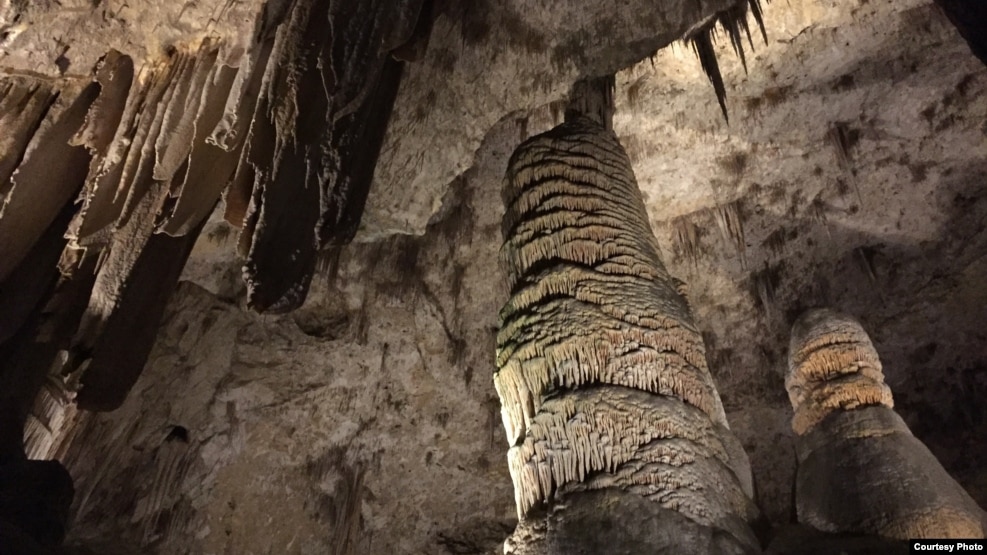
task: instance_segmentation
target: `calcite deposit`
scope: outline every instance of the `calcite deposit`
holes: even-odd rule
[[[507,208],[500,194],[511,155],[525,141],[562,124],[575,81],[614,75],[612,129],[642,193],[632,241],[660,251],[664,270],[641,270],[676,294],[672,335],[620,335],[676,349],[678,383],[658,371],[630,376],[602,366],[592,371],[675,405],[710,461],[749,459],[754,503],[777,530],[794,518],[798,429],[807,430],[852,404],[839,387],[813,398],[820,375],[807,375],[794,410],[785,388],[791,327],[803,310],[825,305],[858,318],[882,364],[862,363],[856,372],[876,409],[894,396],[894,412],[974,502],[987,503],[984,396],[987,248],[983,176],[987,169],[987,71],[965,7],[951,0],[843,0],[763,3],[740,11],[733,1],[687,2],[420,1],[222,0],[0,0],[0,457],[58,459],[75,483],[65,545],[84,553],[496,553],[518,525],[511,469],[540,456],[521,445],[508,460],[507,449],[529,432],[540,441],[585,443],[584,458],[559,458],[558,477],[606,467],[654,437],[644,425],[616,450],[602,450],[568,419],[582,400],[550,398],[551,386],[583,378],[564,364],[553,370],[523,336],[497,356],[499,311],[510,301],[521,313],[574,284],[547,271],[543,281],[513,280],[500,264],[501,228]],[[597,502],[648,514],[654,502],[601,485],[634,475],[605,478],[546,525],[586,529]],[[624,280],[581,285],[572,293],[590,304],[656,286]],[[494,375],[520,357],[516,370],[506,436]],[[662,327],[646,305],[613,306],[608,318]],[[67,502],[56,472],[40,471],[53,483],[47,502],[55,516]],[[624,412],[578,408],[603,426]],[[701,526],[673,510],[664,516],[678,527]],[[639,529],[642,518],[610,523],[623,534]],[[515,261],[531,261],[543,249],[518,246]],[[635,403],[622,404],[642,423],[654,417]],[[699,452],[678,441],[673,454],[683,460]],[[522,497],[545,498],[540,477]],[[826,546],[826,536],[779,533],[781,539],[810,537]],[[721,442],[723,422],[737,441]]]

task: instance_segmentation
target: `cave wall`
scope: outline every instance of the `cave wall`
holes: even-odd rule
[[[238,264],[223,247],[232,239],[224,222],[208,224],[183,282],[170,306],[150,363],[121,410],[88,417],[49,449],[59,451],[78,482],[73,542],[110,552],[301,553],[485,553],[495,549],[512,530],[516,516],[504,453],[499,404],[490,380],[496,323],[495,305],[507,295],[496,275],[500,218],[499,184],[505,163],[522,132],[511,118],[491,129],[472,169],[449,186],[440,209],[422,236],[401,235],[348,247],[323,266],[308,304],[289,316],[258,316],[243,310],[239,275],[221,270]],[[531,130],[550,127],[551,113],[546,109],[534,114]]]
[[[619,74],[615,127],[634,164],[670,272],[689,284],[688,296],[707,341],[712,368],[732,425],[748,449],[762,498],[787,499],[793,470],[783,378],[787,343],[793,318],[810,306],[833,306],[862,320],[878,348],[900,413],[911,428],[967,487],[983,483],[980,432],[985,414],[977,406],[984,387],[983,310],[985,290],[979,281],[984,245],[985,106],[982,102],[987,73],[943,15],[931,3],[804,2],[792,7],[768,6],[766,15],[775,40],[748,61],[749,75],[721,49],[732,124],[724,125],[712,94],[697,95],[694,88],[703,82],[688,51],[662,51],[655,60]],[[774,520],[788,518],[787,503],[768,503],[765,510]],[[833,132],[844,134],[847,149],[840,148]],[[730,227],[735,213],[741,225]]]
[[[508,295],[497,259],[502,211],[499,191],[508,156],[521,141],[556,124],[567,80],[594,64],[561,40],[538,38],[554,25],[577,25],[533,10],[527,36],[468,26],[466,22],[509,21],[523,10],[507,2],[494,12],[438,18],[427,56],[405,76],[357,243],[324,254],[307,304],[288,316],[259,316],[247,310],[234,230],[217,213],[204,225],[147,365],[121,410],[106,414],[78,413],[54,398],[34,412],[32,454],[58,456],[74,475],[77,491],[69,543],[99,552],[308,553],[493,553],[515,524],[498,404],[492,383],[496,313]],[[765,5],[769,45],[756,44],[745,71],[724,39],[716,47],[727,89],[728,126],[696,57],[681,42],[617,74],[615,130],[629,153],[670,273],[689,284],[687,295],[709,349],[710,365],[732,426],[751,458],[761,507],[775,524],[789,519],[795,458],[783,380],[789,325],[804,307],[830,304],[861,319],[880,353],[901,416],[982,506],[987,500],[984,394],[987,362],[984,303],[987,143],[987,73],[945,17],[928,1],[835,0]],[[50,44],[23,63],[57,71]]]

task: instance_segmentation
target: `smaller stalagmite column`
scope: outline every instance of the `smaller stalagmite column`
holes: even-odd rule
[[[505,181],[504,261],[512,296],[501,312],[495,384],[500,397],[510,449],[508,457],[521,524],[504,546],[511,555],[682,553],[759,553],[758,542],[748,525],[759,515],[753,503],[749,463],[738,441],[727,428],[724,412],[707,366],[703,343],[687,306],[664,266],[627,156],[610,128],[612,81],[603,79],[575,86],[564,124],[521,145],[512,156]]]
[[[880,360],[866,332],[856,320],[830,310],[811,310],[798,319],[792,330],[786,388],[794,409],[793,428],[797,436],[798,471],[796,481],[796,504],[799,522],[826,532],[868,534],[897,539],[922,538],[984,538],[986,515],[944,469],[923,443],[913,436],[904,422],[894,411],[891,391],[885,383]]]

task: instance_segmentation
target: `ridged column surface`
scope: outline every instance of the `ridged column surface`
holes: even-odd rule
[[[796,505],[799,522],[825,532],[875,535],[896,539],[925,538],[983,538],[986,520],[984,512],[948,473],[893,409],[892,393],[885,383],[881,362],[867,333],[856,320],[832,310],[810,310],[795,323],[792,331],[786,387],[794,409],[793,426],[799,463],[796,481]]]
[[[748,459],[726,424],[723,407],[708,370],[703,343],[687,305],[664,266],[628,158],[614,134],[589,118],[577,117],[520,145],[510,161],[503,192],[505,205],[503,258],[512,294],[500,314],[495,381],[510,449],[508,456],[519,515],[524,521],[536,508],[561,507],[576,493],[611,489],[648,499],[658,508],[675,511],[702,527],[724,530],[747,543],[755,541],[746,523],[756,518]]]

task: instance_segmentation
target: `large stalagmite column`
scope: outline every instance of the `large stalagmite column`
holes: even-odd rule
[[[881,363],[867,334],[856,320],[829,310],[813,310],[803,315],[793,326],[786,385],[795,413],[793,419],[799,466],[796,481],[796,503],[799,522],[827,532],[871,534],[897,539],[920,538],[983,538],[987,522],[984,512],[946,472],[932,454],[912,433],[893,409],[892,393],[884,382]]]
[[[495,380],[510,448],[508,457],[521,523],[505,547],[512,554],[647,553],[741,553],[759,550],[749,525],[756,517],[748,458],[727,426],[722,405],[708,370],[702,340],[685,302],[662,263],[629,160],[609,126],[606,86],[576,86],[564,124],[519,146],[509,163],[503,193],[506,209],[502,253],[512,294],[501,313]],[[595,92],[602,103],[581,96]]]

